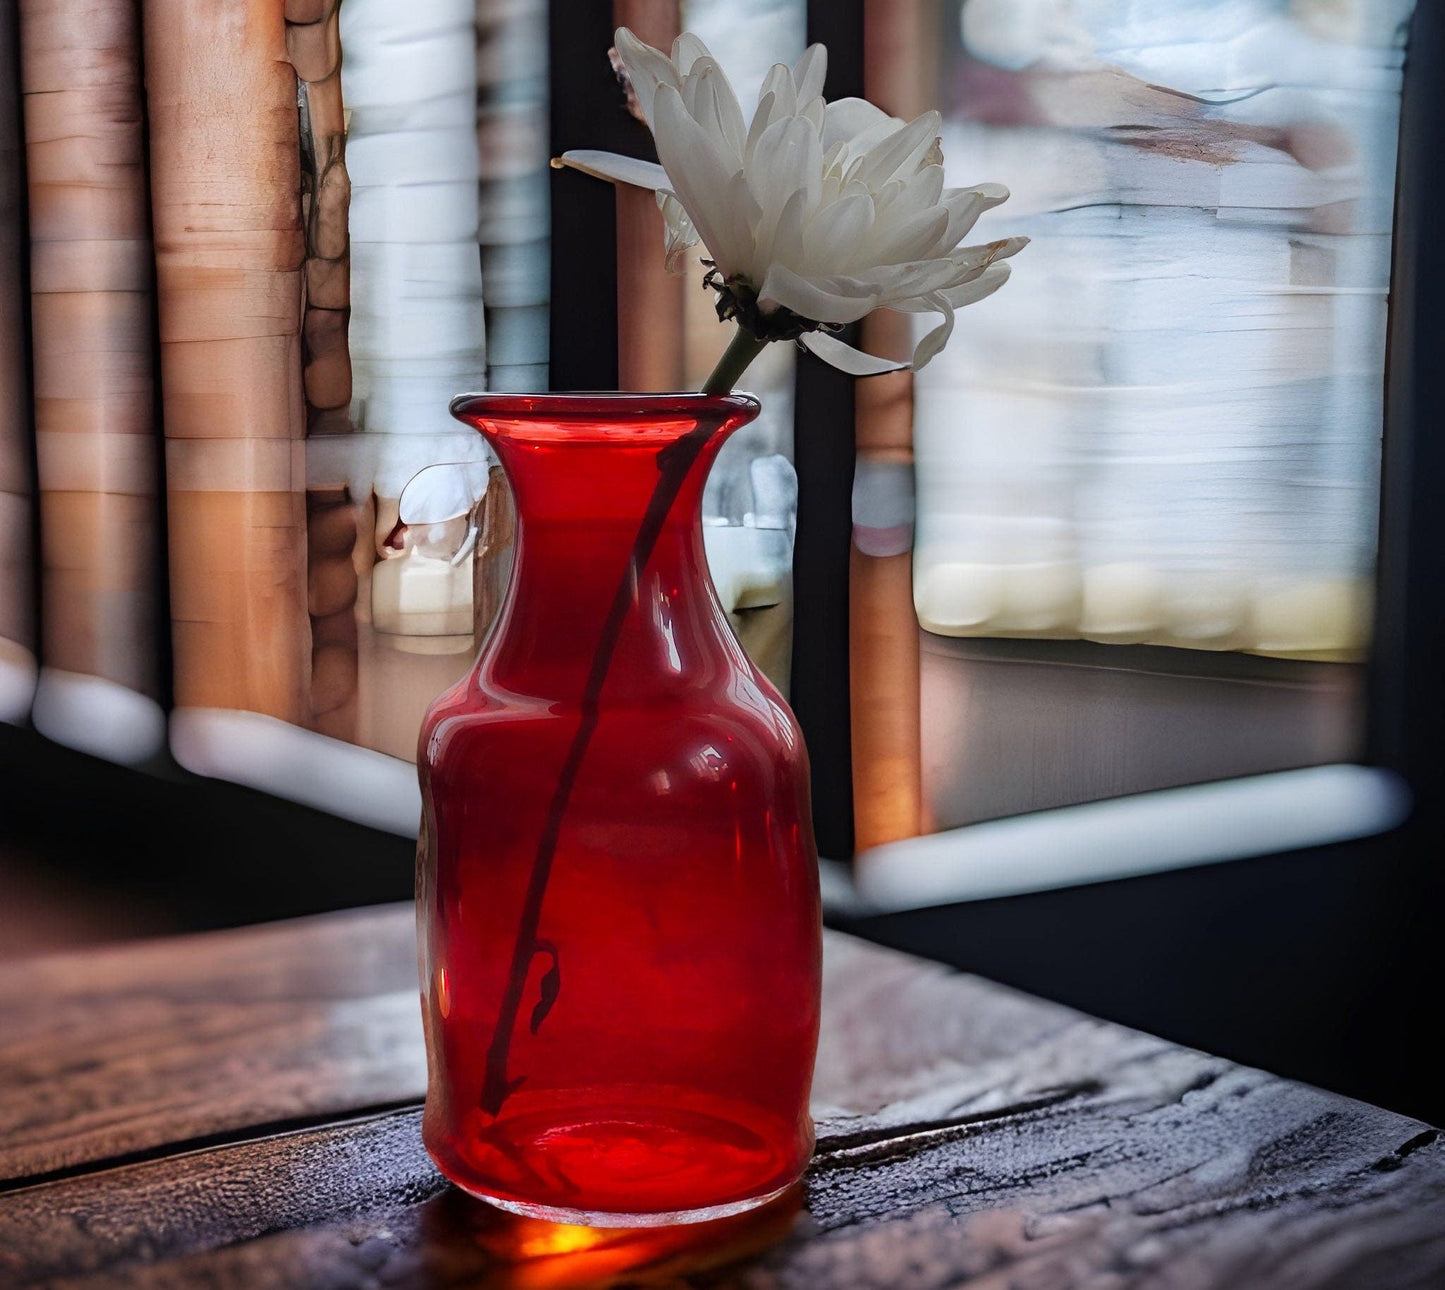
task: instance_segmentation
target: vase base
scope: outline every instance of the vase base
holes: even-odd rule
[[[739,1213],[772,1200],[801,1176],[811,1152],[811,1135],[804,1126],[788,1124],[768,1109],[702,1089],[671,1085],[630,1084],[616,1087],[514,1091],[501,1118],[488,1122],[480,1111],[472,1114],[466,1135],[447,1136],[435,1122],[424,1133],[426,1144],[444,1174],[470,1194],[510,1212],[559,1223],[598,1227],[647,1227],[702,1222]]]
[[[702,1223],[734,1216],[766,1205],[786,1193],[793,1184],[789,1184],[759,1196],[708,1207],[679,1211],[648,1213],[614,1213],[554,1207],[497,1196],[457,1183],[469,1195],[492,1206],[513,1214],[563,1225],[603,1228],[648,1228]]]

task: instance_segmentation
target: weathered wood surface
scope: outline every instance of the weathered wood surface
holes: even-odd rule
[[[386,909],[22,960],[0,970],[0,1185],[97,1162],[117,1161],[175,1144],[276,1125],[416,1100],[425,1092],[412,921],[406,909]]]
[[[803,1190],[760,1213],[702,1227],[648,1232],[590,1232],[503,1217],[446,1189],[419,1145],[417,1107],[357,1113],[420,1095],[419,1028],[400,1020],[398,995],[414,1010],[409,909],[393,909],[21,964],[0,973],[0,1104],[10,1191],[0,1196],[0,1286],[557,1286],[629,1284],[772,1287],[1271,1287],[1387,1290],[1445,1284],[1445,1147],[1436,1131],[1406,1118],[1292,1083],[843,937],[829,937],[824,1033],[816,1090],[820,1151]]]

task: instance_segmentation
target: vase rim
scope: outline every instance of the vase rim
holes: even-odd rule
[[[714,395],[695,393],[570,392],[566,393],[479,393],[458,395],[449,405],[450,414],[480,432],[499,452],[509,443],[578,448],[603,445],[664,446],[698,430],[710,435],[723,435],[757,417],[761,405],[753,396],[736,394]]]
[[[756,415],[761,406],[757,398],[745,393],[709,394],[693,392],[570,391],[533,393],[503,392],[470,392],[458,394],[450,401],[449,410],[454,417],[485,416],[504,418],[535,416],[586,417],[625,407],[632,407],[652,413],[696,415],[713,411],[726,415]]]

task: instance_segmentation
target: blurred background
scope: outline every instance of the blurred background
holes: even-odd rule
[[[749,108],[767,67],[827,42],[830,98],[862,93],[900,117],[938,108],[950,185],[1001,180],[1014,194],[978,231],[1032,237],[1005,291],[960,315],[950,347],[924,372],[855,383],[788,346],[773,345],[747,375],[765,413],[728,445],[709,483],[703,519],[714,580],[744,644],[799,712],[815,766],[815,819],[835,924],[1198,1046],[1440,1121],[1445,1071],[1432,1039],[1440,1018],[1441,564],[1436,421],[1445,285],[1437,242],[1445,114],[1445,20],[1408,0],[419,0],[22,0],[1,18],[0,179],[0,959],[124,937],[248,922],[409,897],[418,800],[412,757],[421,712],[468,667],[505,591],[514,523],[503,476],[445,405],[461,389],[696,389],[725,345],[697,257],[669,276],[652,195],[549,170],[547,158],[574,146],[654,155],[605,54],[619,23],[663,48],[685,27],[704,37]],[[1217,786],[1129,865],[1081,841],[1091,804],[1174,803],[1167,789]],[[1282,771],[1364,766],[1379,792],[1356,826],[1318,829]],[[1045,857],[1042,879],[972,882],[967,867],[1002,835]],[[1281,827],[1250,832],[1231,785],[1281,783]],[[908,320],[880,315],[850,339],[882,355],[908,352]],[[876,898],[897,873],[935,883],[928,900]]]

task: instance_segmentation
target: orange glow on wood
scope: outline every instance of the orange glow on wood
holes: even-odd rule
[[[784,1240],[793,1231],[803,1204],[803,1189],[799,1184],[760,1209],[708,1222],[674,1226],[634,1228],[595,1228],[559,1224],[511,1214],[477,1203],[453,1191],[427,1211],[428,1234],[440,1244],[472,1244],[495,1262],[481,1285],[533,1290],[626,1283],[680,1285],[684,1279],[752,1257]]]

